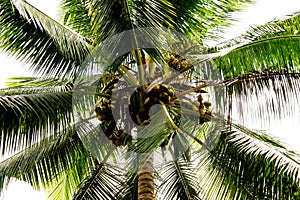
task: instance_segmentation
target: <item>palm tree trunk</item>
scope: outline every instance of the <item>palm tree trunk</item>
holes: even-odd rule
[[[154,176],[153,159],[153,155],[149,155],[151,156],[143,157],[140,160],[140,164],[138,172],[138,200],[153,200],[155,199],[154,190]]]
[[[140,161],[138,171],[138,200],[155,200],[154,189],[154,175],[153,158],[153,154],[151,153],[149,154],[143,154],[139,160]],[[144,67],[146,64],[146,59],[145,54],[142,50],[140,51],[136,51],[135,50],[137,63],[139,67],[139,83],[143,89],[145,82],[145,74]],[[144,101],[140,101],[140,107],[143,108],[144,106]],[[141,96],[140,100],[141,99],[143,99],[143,96]],[[143,95],[143,92],[139,94]]]

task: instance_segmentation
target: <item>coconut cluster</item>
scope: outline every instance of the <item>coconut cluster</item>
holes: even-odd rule
[[[113,142],[116,146],[120,146],[128,144],[126,143],[131,140],[131,136],[126,133],[126,131],[117,128],[116,123],[116,122],[113,116],[112,109],[115,105],[114,106],[115,102],[111,100],[111,97],[116,84],[118,80],[119,79],[115,78],[109,82],[102,90],[101,93],[108,95],[99,99],[98,98],[97,106],[95,109],[97,119],[101,122],[100,126],[107,138]]]
[[[178,102],[176,100],[175,92],[174,88],[170,85],[164,84],[148,84],[141,87],[137,88],[131,96],[128,102],[129,113],[131,118],[137,125],[142,126],[148,125],[151,121],[149,111],[152,106],[156,104],[163,104],[169,107],[170,105],[175,108],[179,108]],[[119,80],[115,77],[106,84],[102,84],[106,86],[104,87],[101,85],[98,87],[102,95],[97,100],[95,111],[97,119],[101,122],[100,126],[107,138],[113,142],[116,146],[120,146],[125,145],[131,140],[131,136],[124,130],[117,128],[117,124],[114,118],[112,110],[115,106],[116,102],[112,101],[111,97]],[[200,118],[199,123],[202,124],[211,120],[212,113],[210,110],[211,102],[207,101],[203,101],[201,93],[198,97],[198,109],[200,114]],[[172,116],[174,117],[174,122],[176,123],[180,121],[180,112]]]
[[[202,124],[206,122],[211,121],[212,111],[211,113],[210,106],[211,106],[211,102],[207,100],[208,101],[202,101],[204,100],[201,94],[199,94],[197,99],[198,99],[199,110],[200,116],[199,123]]]
[[[174,90],[171,86],[164,84],[157,84],[152,86],[148,85],[136,89],[130,99],[129,109],[131,117],[134,122],[139,125],[148,125],[150,122],[149,110],[153,105],[158,104],[163,104],[167,105],[170,104],[172,99],[175,98],[175,94]]]
[[[170,56],[166,61],[168,64],[168,66],[178,71],[180,71],[192,65],[184,58],[177,54],[173,54],[175,55],[170,55]]]

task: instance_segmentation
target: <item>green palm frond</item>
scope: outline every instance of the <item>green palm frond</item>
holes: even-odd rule
[[[47,79],[26,77],[13,77],[15,78],[11,78],[7,79],[6,85],[9,87],[7,88],[0,89],[0,96],[8,96],[17,95],[34,94],[46,93],[65,92],[72,91],[73,87],[73,81],[71,80],[54,79],[52,78]]]
[[[89,38],[93,38],[91,22],[91,18],[89,14],[89,9],[90,1],[88,0],[63,0],[61,3],[61,12],[63,19],[62,18],[63,23],[77,32],[83,36]]]
[[[197,183],[197,179],[193,165],[190,161],[182,159],[175,158],[173,154],[173,160],[165,164],[160,174],[163,181],[159,189],[159,191],[162,195],[161,199],[184,199],[188,200],[197,199],[201,199],[199,196],[199,188]]]
[[[200,42],[205,38],[216,37],[215,33],[214,35],[207,32],[219,27],[226,26],[230,25],[230,13],[241,9],[246,6],[247,3],[252,3],[252,0],[235,1],[237,0],[227,0],[215,1],[211,0],[207,1],[201,0],[194,1],[192,0],[183,1],[173,0],[169,0],[175,8],[176,14],[173,19],[177,25],[173,29],[195,38]]]
[[[117,193],[123,182],[123,172],[120,170],[114,167],[107,164],[101,163],[89,174],[89,175],[81,184],[80,188],[73,197],[74,200],[95,199],[117,199],[118,193]]]
[[[272,38],[264,39],[246,44],[235,49],[231,51],[227,54],[214,60],[215,63],[219,69],[221,69],[224,74],[225,78],[233,77],[250,72],[256,70],[271,69],[280,70],[285,68],[292,72],[299,72],[299,67],[300,61],[298,55],[300,51],[299,44],[300,40],[300,36],[294,35],[292,36],[279,36]],[[241,66],[243,67],[236,67]]]
[[[42,140],[5,160],[0,163],[0,170],[2,175],[9,179],[11,178],[15,178],[23,180],[31,184],[34,188],[38,189],[42,187],[47,188],[56,185],[57,187],[52,190],[51,197],[55,194],[64,187],[64,193],[60,193],[61,196],[71,196],[74,192],[79,184],[93,167],[94,160],[85,148],[82,143],[76,132],[76,130],[72,128],[61,132]]]
[[[6,79],[6,84],[7,88],[1,89],[0,90],[0,91],[7,92],[11,90],[16,90],[22,88],[23,89],[33,90],[35,88],[45,88],[45,91],[49,91],[49,88],[53,87],[53,88],[57,87],[61,87],[61,90],[56,90],[58,91],[62,91],[71,90],[73,86],[73,81],[68,79],[52,78],[45,78],[27,77],[12,77]],[[18,92],[21,93],[23,92]]]
[[[137,130],[138,138],[137,142],[132,144],[133,145],[129,145],[129,150],[132,151],[140,153],[148,153],[153,152],[161,146],[161,145],[174,131],[170,124],[165,120],[164,111],[160,110],[160,111],[151,116],[151,121],[150,126],[140,127],[139,126]]]
[[[138,191],[138,177],[137,173],[131,172],[129,172],[126,176],[125,182],[122,184],[121,188],[119,188],[120,193],[119,194],[117,199],[120,200],[137,199]]]
[[[54,92],[45,92],[40,93],[30,91],[30,93],[26,94],[21,91],[21,93],[15,93],[11,90],[4,96],[0,96],[0,111],[1,115],[0,119],[2,136],[1,139],[1,148],[2,154],[5,153],[18,151],[29,145],[30,145],[59,131],[73,122],[72,109],[72,94],[70,91]],[[25,89],[28,93],[29,89]]]
[[[79,186],[89,174],[95,167],[95,163],[97,163],[89,153],[85,150],[86,146],[77,146],[78,153],[74,156],[77,158],[72,157],[70,163],[69,161],[70,166],[63,168],[63,170],[59,171],[51,181],[47,180],[46,184],[44,187],[46,191],[47,195],[47,199],[51,200],[68,199],[72,199]],[[76,143],[73,145],[77,145]],[[84,152],[79,152],[82,151]],[[71,156],[73,155],[68,155]]]
[[[1,49],[10,53],[21,60],[32,63],[31,69],[46,76],[60,76],[73,74],[76,70],[76,66],[81,64],[84,59],[90,51],[89,43],[85,39],[85,38],[74,32],[50,18],[23,0],[13,2],[8,0],[0,2],[0,26],[2,31],[0,35]]]
[[[234,119],[239,119],[241,123],[255,119],[257,125],[266,123],[273,119],[282,119],[286,117],[291,117],[298,113],[294,106],[299,105],[299,89],[300,91],[299,73],[289,73],[286,71],[277,72],[272,70],[266,70],[264,71],[256,71],[250,74],[242,75],[223,82],[226,86],[227,112]]]
[[[83,170],[79,167],[75,166],[75,162],[73,167],[69,169],[66,169],[59,174],[55,180],[49,181],[48,186],[44,189],[47,196],[47,200],[71,199],[75,192],[78,186],[84,178],[88,173],[90,171],[81,171]],[[82,160],[78,162],[82,163],[86,160]]]
[[[135,28],[156,27],[156,28],[165,27],[188,35],[197,38],[199,42],[206,36],[208,30],[218,26],[225,25],[230,13],[234,11],[239,10],[247,3],[251,3],[251,0],[237,1],[230,1],[226,0],[217,2],[213,1],[181,1],[173,0],[167,1],[159,0],[155,1],[151,0],[145,1],[92,1],[90,5],[90,14],[92,18],[93,30],[96,37],[96,42],[97,44],[106,38],[121,32]]]
[[[92,1],[90,7],[90,14],[92,17],[92,23],[93,25],[92,30],[96,37],[96,43],[100,42],[107,38],[122,32],[128,30],[135,28],[140,28],[152,26],[157,27],[161,27],[162,22],[169,26],[172,26],[172,17],[169,16],[175,15],[172,5],[167,1],[125,1]],[[161,13],[158,16],[157,13]]]
[[[77,62],[82,63],[86,56],[89,52],[90,45],[90,41],[74,31],[63,25],[57,22],[40,11],[34,7],[30,4],[23,0],[13,1],[13,4],[21,15],[30,23],[34,24],[34,26],[38,28],[42,31],[47,33],[55,42],[57,46],[66,58],[77,61]],[[48,25],[51,24],[51,26]]]
[[[200,161],[198,166],[199,168],[199,175],[202,181],[201,186],[203,186],[204,192],[208,199],[254,199],[263,197],[269,199],[298,199],[300,194],[299,179],[300,164],[299,155],[287,150],[282,144],[268,136],[256,133],[241,126],[237,125],[233,125],[235,131],[222,131],[218,142],[210,152],[208,151],[199,156]]]
[[[300,25],[300,13],[296,11],[296,13],[289,15],[286,16],[279,20],[280,19],[275,19],[263,25],[253,26],[247,30],[247,32],[241,35],[240,36],[224,42],[216,46],[219,49],[223,49],[225,48],[243,44],[248,42],[261,40],[278,36],[286,36],[297,35],[299,34],[298,30]]]
[[[256,70],[271,69],[277,70],[286,69],[291,72],[299,72],[300,61],[298,55],[300,51],[299,47],[300,37],[298,30],[300,23],[300,14],[296,13],[295,15],[284,20],[277,21],[273,21],[262,26],[254,27],[245,34],[236,39],[231,40],[216,47],[223,50],[225,55],[213,60],[217,66],[224,74],[225,78],[233,77]]]

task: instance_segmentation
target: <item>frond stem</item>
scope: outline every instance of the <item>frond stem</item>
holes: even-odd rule
[[[91,178],[91,180],[94,180],[98,174],[101,170],[104,165],[107,161],[108,159],[116,148],[116,146],[113,146],[111,150],[108,153],[103,160],[99,165],[98,167],[93,174]],[[83,199],[83,197],[84,197],[86,192],[88,191],[86,189],[82,195],[81,195],[82,197],[79,199]],[[93,183],[93,181],[90,181],[90,182],[87,187],[87,188],[91,188],[90,187]]]
[[[173,161],[174,164],[177,172],[178,172],[179,177],[181,181],[185,192],[188,198],[188,200],[192,200],[192,198],[188,188],[184,180],[184,177],[181,171],[179,165],[178,167],[178,163],[176,159],[173,151],[171,147],[169,147],[169,150],[171,154]]]

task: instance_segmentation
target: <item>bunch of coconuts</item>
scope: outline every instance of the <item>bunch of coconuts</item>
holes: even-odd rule
[[[137,88],[130,98],[129,111],[132,119],[136,124],[141,125],[147,125],[151,122],[150,121],[149,111],[152,106],[156,104],[162,104],[169,105],[174,98],[175,98],[175,94],[174,90],[171,86],[164,84],[156,84],[151,86],[149,85],[145,85],[144,88]]]
[[[181,57],[180,55],[176,54],[172,55],[170,55],[166,61],[168,64],[168,66],[178,71],[180,71],[192,65],[186,60],[187,59]]]
[[[114,145],[119,146],[124,146],[128,143],[127,142],[131,140],[131,136],[126,133],[126,131],[117,128],[116,123],[113,116],[112,109],[113,107],[114,109],[114,104],[115,102],[111,100],[112,93],[118,80],[115,76],[100,92],[108,95],[104,97],[99,97],[101,98],[97,100],[95,111],[97,119],[101,122],[100,126],[107,138],[112,141]]]
[[[175,124],[179,124],[181,115],[180,110],[176,109],[180,107],[176,102],[176,98],[174,89],[172,86],[165,84],[156,84],[152,85],[147,85],[143,88],[137,88],[133,94],[130,99],[129,110],[132,119],[137,125],[144,126],[149,124],[151,120],[150,119],[149,111],[152,106],[156,104],[162,104],[168,106],[166,107],[172,106],[173,113],[172,118]],[[169,135],[167,139],[159,145],[163,148],[167,145],[171,135]],[[174,133],[173,137],[176,135]],[[155,110],[152,111],[156,112]]]
[[[144,126],[150,124],[150,118],[149,111],[151,107],[155,104],[162,104],[169,105],[174,97],[174,90],[171,86],[164,84],[157,84],[153,85],[146,85],[142,90],[142,87],[136,89],[132,95],[131,95],[128,107],[131,119],[139,126]],[[119,79],[115,78],[108,83],[100,92],[108,95],[104,97],[100,97],[97,101],[95,110],[97,119],[101,122],[100,126],[103,131],[108,139],[112,141],[116,146],[126,146],[127,142],[131,140],[131,136],[127,134],[124,130],[117,129],[117,124],[114,118],[112,111],[114,107],[115,102],[110,99],[114,90]]]
[[[179,107],[174,100],[176,100],[175,92],[173,87],[169,85],[165,84],[158,84],[150,85],[152,84],[137,88],[131,96],[128,107],[131,118],[137,125],[142,126],[148,125],[150,122],[150,118],[149,111],[152,106],[156,104],[173,105],[171,106]],[[108,95],[106,96],[102,96],[97,99],[96,108],[95,107],[96,116],[101,123],[100,126],[107,138],[113,142],[117,146],[124,146],[131,140],[131,136],[123,130],[117,128],[116,124],[117,125],[112,112],[115,102],[111,100],[112,94],[119,80],[117,77],[115,77],[107,83],[103,88],[102,86],[101,93]],[[209,108],[211,106],[211,102],[207,101],[203,101],[202,95],[198,95],[198,103],[200,116],[199,123],[202,124],[211,120],[212,113]],[[179,122],[180,118],[180,111],[177,116],[174,117],[174,121]]]
[[[212,112],[210,110],[211,102],[209,101],[204,101],[203,103],[203,98],[201,94],[199,95],[198,96],[198,100],[197,104],[198,102],[200,116],[199,123],[202,124],[206,122],[211,121]]]

